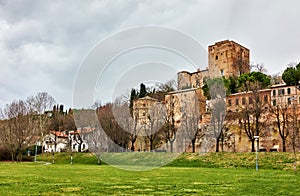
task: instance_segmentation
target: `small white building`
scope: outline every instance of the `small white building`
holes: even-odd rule
[[[55,131],[51,131],[50,134],[49,134],[44,137],[44,141],[43,145],[44,149],[44,152],[60,152],[69,151],[71,146],[72,151],[75,152],[80,152],[88,150],[88,146],[86,142],[83,141],[77,131],[69,131],[69,135],[64,132]]]

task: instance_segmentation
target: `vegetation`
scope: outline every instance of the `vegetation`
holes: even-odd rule
[[[163,167],[148,171],[138,172],[123,170],[106,165],[100,166],[96,165],[97,159],[87,153],[79,153],[74,156],[74,166],[57,160],[55,165],[44,164],[44,162],[32,163],[0,163],[0,195],[107,195],[111,194],[118,195],[144,195],[149,194],[154,195],[158,194],[167,195],[214,195],[218,194],[227,195],[268,195],[271,193],[275,195],[297,195],[300,190],[298,183],[300,179],[300,175],[295,175],[289,170],[274,170],[274,167],[285,169],[282,165],[286,165],[291,164],[290,154],[284,153],[260,153],[260,160],[261,168],[257,173],[253,165],[255,157],[254,153],[213,153],[202,156],[195,154],[184,154],[168,166]],[[67,158],[67,154],[61,153],[59,156]],[[234,165],[240,165],[237,167],[229,166],[229,162]],[[39,158],[47,158],[47,155]],[[274,159],[278,162],[275,164]],[[88,164],[93,162],[93,165]],[[269,163],[274,163],[269,166]]]
[[[298,63],[295,67],[291,66],[285,69],[285,70],[282,75],[282,78],[287,85],[299,85],[300,77],[300,63]]]

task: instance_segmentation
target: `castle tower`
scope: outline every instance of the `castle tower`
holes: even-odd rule
[[[248,49],[241,45],[233,41],[226,40],[224,41],[217,42],[213,45],[208,46],[208,59],[210,76],[213,77],[219,77],[221,76],[227,78],[231,76],[240,76],[241,74],[250,72],[249,57],[250,53],[249,49]]]

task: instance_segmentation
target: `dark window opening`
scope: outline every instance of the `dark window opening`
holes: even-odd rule
[[[239,99],[234,100],[236,101],[236,105],[239,105]]]
[[[291,89],[289,87],[287,90],[287,94],[291,94]]]
[[[215,59],[218,60],[218,55],[216,55]]]
[[[246,103],[246,98],[242,98],[242,105],[245,105]]]
[[[268,101],[268,95],[264,95],[264,102],[267,103]]]

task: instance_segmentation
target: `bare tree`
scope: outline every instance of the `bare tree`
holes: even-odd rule
[[[121,128],[125,131],[131,144],[131,150],[134,151],[135,151],[135,143],[139,135],[141,129],[142,128],[138,126],[138,119],[137,114],[133,114],[134,116],[133,118],[131,115],[129,105],[128,106],[127,102],[120,102],[114,104],[113,111],[115,119],[118,123]],[[125,147],[126,146],[123,142],[121,147]]]
[[[190,98],[185,100],[183,104],[182,111],[183,113],[182,118],[181,129],[183,129],[184,137],[188,139],[191,142],[192,146],[192,150],[193,154],[195,152],[195,148],[196,140],[198,140],[204,137],[206,128],[205,126],[200,127],[201,116],[200,111],[200,106],[195,92]]]
[[[127,142],[127,135],[125,131],[119,126],[114,117],[113,112],[113,105],[110,103],[107,104],[97,109],[97,116],[103,130],[106,134],[111,141],[112,139],[112,143],[108,142],[109,146],[108,147],[108,151],[118,151],[121,149],[115,145],[122,146],[126,146]]]
[[[102,129],[101,125],[99,123],[97,116],[96,110],[89,109],[87,110],[83,110],[77,111],[74,113],[74,117],[77,127],[79,128],[78,131],[80,135],[81,139],[81,143],[86,142],[90,151],[96,155],[98,162],[99,165],[101,165],[101,153],[108,149],[107,143],[107,139],[106,135]]]
[[[289,135],[289,127],[291,115],[288,111],[289,111],[288,105],[284,102],[279,102],[281,103],[276,103],[276,105],[275,106],[271,105],[270,108],[270,112],[275,118],[275,119],[274,123],[277,128],[278,131],[282,141],[282,151],[285,152],[286,152],[286,142]]]
[[[48,120],[48,118],[47,114],[45,114],[46,111],[50,111],[55,103],[55,101],[53,97],[46,92],[41,92],[34,96],[30,97],[27,99],[27,103],[29,104],[31,112],[36,112],[38,116],[39,120],[39,130],[41,138],[42,144],[43,146],[44,141],[44,137],[46,124]],[[42,147],[42,154],[44,150]]]
[[[250,64],[251,71],[255,71],[263,73],[267,73],[267,70],[264,64],[252,64],[251,66]]]
[[[219,145],[222,134],[223,136],[224,127],[224,123],[226,115],[226,104],[225,100],[226,94],[226,90],[222,79],[220,78],[217,78],[210,80],[207,82],[210,96],[211,97],[210,104],[211,118],[210,127],[208,128],[212,129],[216,143],[216,152],[219,152]]]
[[[17,161],[22,161],[22,154],[26,147],[27,147],[31,144],[33,136],[35,135],[33,131],[34,131],[32,120],[31,121],[32,116],[30,115],[28,106],[26,102],[22,100],[17,100],[19,101],[14,101],[6,106],[5,113],[6,116],[8,120],[7,121],[8,125],[7,127],[8,129],[7,140],[9,143],[12,156],[12,160],[14,160],[15,154],[16,154]]]
[[[165,123],[163,127],[162,128],[163,137],[168,145],[169,142],[170,144],[170,152],[173,152],[173,145],[176,139],[177,133],[178,128],[175,125],[175,100],[176,96],[169,95],[169,99],[166,102],[166,111],[163,116]]]
[[[150,143],[150,151],[154,150],[154,141],[158,138],[160,129],[161,129],[164,123],[163,117],[165,112],[164,107],[161,103],[155,103],[157,104],[153,104],[150,108],[147,115],[148,121],[148,122],[145,126],[145,130],[146,136],[148,139]]]

